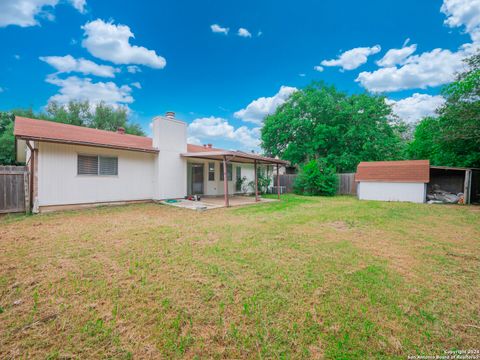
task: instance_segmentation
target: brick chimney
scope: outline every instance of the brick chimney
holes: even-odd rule
[[[125,134],[125,129],[122,127],[118,127],[117,129],[117,133],[120,134]]]
[[[168,111],[165,113],[165,117],[170,119],[174,119],[175,117],[175,112],[171,111]]]
[[[212,144],[208,143],[210,144],[207,144],[207,147],[211,149],[212,148]]]

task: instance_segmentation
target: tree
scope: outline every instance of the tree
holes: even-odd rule
[[[0,164],[7,165],[15,165],[15,141],[13,133],[14,122],[13,121],[13,115],[6,113],[0,113]]]
[[[74,125],[95,128],[104,130],[115,131],[120,127],[124,128],[126,133],[143,136],[145,135],[139,124],[130,122],[128,118],[128,113],[126,109],[121,107],[113,107],[103,103],[92,105],[88,101],[82,102],[72,101],[65,105],[61,105],[56,102],[51,102],[47,105],[45,114],[42,112],[36,113],[31,109],[16,109],[5,112],[0,112],[0,164],[15,164],[15,151],[14,146],[15,142],[13,133],[15,116],[19,116],[52,121]]]
[[[415,131],[414,140],[408,145],[408,156],[413,159],[429,159],[433,165],[468,167],[480,167],[480,52],[466,59],[467,71],[457,75],[456,81],[444,88],[442,92],[446,99],[445,104],[438,110],[439,118],[425,118],[418,125]]]
[[[88,101],[80,102],[70,101],[67,105],[62,105],[52,100],[47,106],[46,110],[50,120],[57,122],[79,126],[89,126],[91,121],[90,119],[91,117],[90,105]]]
[[[298,175],[295,180],[294,187],[294,192],[303,195],[319,195],[332,196],[336,193],[338,180],[334,168],[328,165],[324,158],[321,160],[312,160],[303,165]]]
[[[350,96],[322,83],[314,83],[304,89],[294,92],[287,102],[278,108],[274,114],[265,118],[261,134],[262,146],[267,154],[280,157],[290,161],[294,164],[300,164],[315,159],[324,158],[327,164],[340,172],[355,171],[357,165],[360,161],[379,160],[392,160],[401,158],[404,153],[404,142],[401,137],[406,128],[403,124],[393,117],[390,106],[385,103],[385,97],[363,94]]]

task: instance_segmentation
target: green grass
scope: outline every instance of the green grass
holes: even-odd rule
[[[442,355],[444,350],[478,348],[480,335],[480,300],[480,210],[475,207],[422,205],[402,203],[361,202],[351,197],[322,198],[286,195],[282,201],[244,207],[198,212],[154,204],[95,209],[25,217],[0,219],[0,334],[0,357],[63,358],[67,357],[90,358],[324,358],[330,359],[405,358],[409,355]]]

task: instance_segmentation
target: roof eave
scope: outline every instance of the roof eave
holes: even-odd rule
[[[149,153],[159,153],[159,150],[155,149],[135,148],[137,147],[120,146],[114,145],[93,143],[87,142],[73,141],[58,139],[45,138],[41,137],[37,137],[14,134],[16,138],[24,140],[41,141],[41,142],[56,143],[70,145],[74,145],[105,148],[120,150],[140,152]]]
[[[212,157],[217,156],[228,156],[234,158],[238,158],[251,160],[252,164],[256,159],[258,162],[270,164],[289,165],[289,162],[284,160],[263,157],[259,156],[240,153],[232,151],[212,151],[210,152],[189,152],[180,154],[182,157],[199,158],[218,160]]]

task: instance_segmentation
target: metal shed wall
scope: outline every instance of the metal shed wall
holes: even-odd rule
[[[424,203],[426,198],[426,184],[422,183],[412,183],[390,182],[359,182],[357,191],[359,200],[399,201],[419,203]]]

